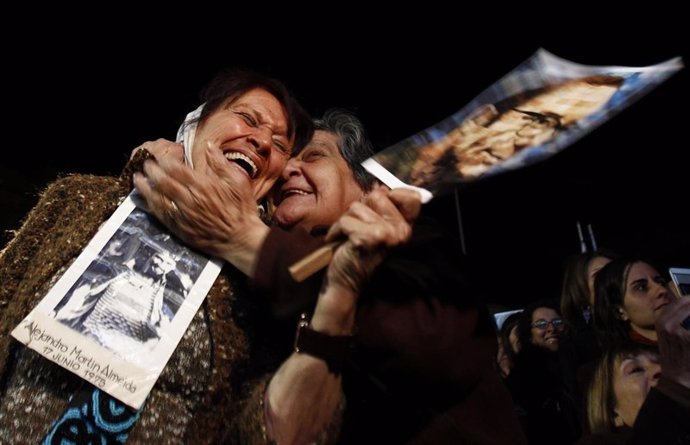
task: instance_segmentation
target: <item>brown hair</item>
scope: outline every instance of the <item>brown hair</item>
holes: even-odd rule
[[[616,399],[614,391],[614,377],[617,365],[625,359],[645,353],[657,353],[652,347],[629,342],[606,351],[602,357],[597,363],[587,390],[587,404],[586,408],[587,422],[592,434],[602,434],[612,432],[617,428],[615,422],[616,416]]]
[[[577,327],[584,326],[586,322],[583,316],[583,311],[587,309],[590,305],[588,277],[589,264],[596,258],[606,258],[612,260],[618,257],[618,255],[609,250],[596,250],[589,252],[585,252],[571,258],[566,265],[563,278],[560,305],[561,314],[566,322],[572,327]]]
[[[249,91],[256,88],[264,89],[275,97],[282,105],[288,121],[287,133],[289,140],[294,137],[293,154],[298,153],[311,139],[313,132],[313,125],[310,117],[297,101],[291,96],[284,84],[277,80],[259,73],[246,70],[229,69],[220,72],[204,89],[200,96],[201,101],[205,103],[199,118],[199,122],[203,122],[206,118],[220,107],[227,101],[233,101]]]

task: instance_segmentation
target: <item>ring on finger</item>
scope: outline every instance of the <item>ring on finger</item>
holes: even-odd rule
[[[176,220],[177,215],[178,216],[180,212],[179,208],[175,202],[172,198],[169,202],[168,209],[166,210],[166,214],[167,218],[173,222],[177,221]]]

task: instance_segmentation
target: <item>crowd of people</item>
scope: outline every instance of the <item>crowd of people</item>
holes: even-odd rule
[[[622,443],[687,443],[690,439],[688,427],[684,421],[690,413],[688,377],[688,333],[683,324],[689,315],[690,299],[681,295],[650,261],[637,257],[623,256],[604,250],[578,254],[567,263],[559,307],[554,299],[536,302],[506,320],[497,334],[500,345],[497,366],[510,390],[529,443],[617,444]]]
[[[690,298],[673,294],[663,276],[648,261],[602,252],[580,256],[567,268],[560,303],[538,300],[497,328],[482,296],[482,287],[465,272],[467,261],[435,220],[423,212],[416,191],[386,188],[360,166],[374,152],[360,121],[352,113],[332,109],[313,121],[280,82],[248,71],[229,71],[213,80],[202,97],[203,105],[184,122],[179,143],[161,139],[138,146],[120,178],[70,175],[51,184],[0,257],[1,302],[0,365],[0,443],[336,443],[447,444],[662,443],[689,440],[690,384],[689,331],[680,324],[690,316]],[[224,261],[224,266],[141,409],[133,409],[10,338],[9,334],[63,273],[133,186],[139,192],[147,211],[187,246]],[[299,283],[288,272],[289,265],[330,242],[334,256],[326,269]],[[95,333],[104,314],[80,314],[79,322]]]

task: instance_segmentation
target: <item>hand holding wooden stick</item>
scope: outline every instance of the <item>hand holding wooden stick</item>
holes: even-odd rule
[[[327,266],[331,261],[334,252],[343,241],[334,241],[326,244],[300,260],[288,268],[291,275],[296,282],[301,282],[313,275],[315,273]]]
[[[409,237],[410,224],[415,220],[421,210],[421,202],[420,195],[415,191],[404,189],[384,190],[383,188],[369,194],[363,201],[350,208],[331,228],[326,238],[329,242],[301,260],[290,266],[289,271],[295,281],[301,282],[328,265],[331,260],[336,249],[349,239],[357,245],[368,245],[362,237],[368,238],[375,233],[360,229],[357,233],[351,228],[345,228],[353,222],[347,223],[349,217],[351,221],[354,215],[358,215],[356,220],[362,217],[362,205],[380,217],[385,226],[388,226],[391,238],[385,241],[377,240],[383,245],[390,243],[388,247],[401,242]],[[365,220],[370,224],[374,221],[368,216]]]

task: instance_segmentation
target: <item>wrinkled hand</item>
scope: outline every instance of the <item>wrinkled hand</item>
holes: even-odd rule
[[[331,228],[327,236],[326,241],[347,237],[347,241],[342,244],[335,252],[327,273],[328,283],[345,287],[354,293],[359,294],[361,288],[391,248],[405,243],[410,239],[412,232],[411,224],[418,215],[421,207],[420,195],[414,191],[402,189],[389,190],[381,186],[367,195],[362,202],[353,203],[348,210]]]
[[[182,148],[177,144],[172,144],[167,141],[160,140],[146,146],[157,159],[145,161],[143,174],[137,173],[134,177],[134,184],[146,202],[148,208],[161,222],[186,243],[211,255],[221,257],[231,262],[247,273],[246,269],[234,263],[232,256],[235,249],[248,243],[252,228],[266,227],[260,220],[252,189],[248,187],[246,178],[239,178],[236,170],[229,166],[228,162],[218,150],[207,150],[206,155],[206,166],[201,170],[192,170],[182,162]]]
[[[690,330],[684,328],[681,324],[686,318],[690,317],[690,296],[683,296],[663,307],[657,318],[655,325],[658,337],[658,342],[661,358],[662,374],[666,377],[690,388]]]

